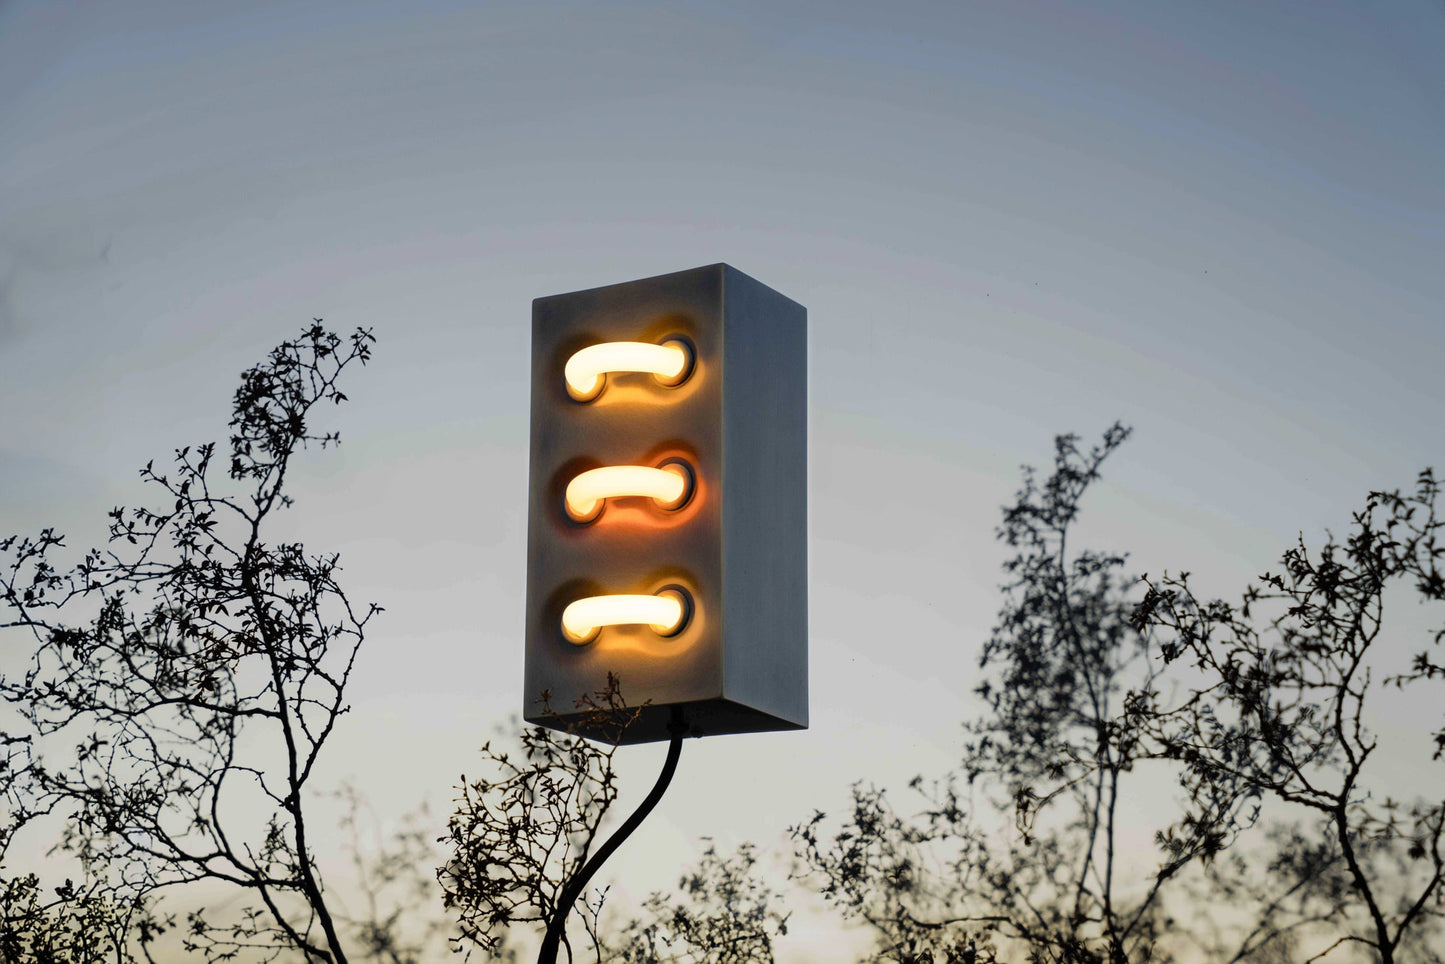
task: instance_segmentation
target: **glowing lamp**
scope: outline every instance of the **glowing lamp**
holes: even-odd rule
[[[692,493],[693,475],[686,463],[678,458],[655,467],[629,465],[623,466],[606,466],[582,472],[568,483],[565,494],[566,512],[576,522],[590,522],[599,517],[606,499],[625,497],[650,497],[659,508],[676,509],[685,505]]]
[[[609,373],[651,373],[662,385],[675,386],[686,380],[692,368],[692,353],[687,343],[679,339],[671,339],[658,344],[629,341],[607,342],[590,346],[575,353],[565,362],[564,377],[569,395],[575,400],[583,402],[596,398],[605,386],[605,376]]]
[[[682,587],[667,587],[652,595],[622,594],[586,597],[572,602],[563,611],[561,621],[564,636],[572,643],[582,645],[596,639],[604,626],[647,625],[660,636],[674,636],[682,630],[691,613],[691,598]]]

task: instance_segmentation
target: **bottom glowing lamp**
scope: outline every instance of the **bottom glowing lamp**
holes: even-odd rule
[[[667,586],[653,594],[620,594],[586,597],[573,601],[563,611],[561,619],[564,638],[578,645],[589,643],[597,637],[604,626],[647,625],[660,636],[673,636],[681,632],[692,616],[692,596],[680,586]]]

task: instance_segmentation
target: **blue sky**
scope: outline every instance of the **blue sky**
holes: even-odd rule
[[[1209,590],[1229,593],[1270,564],[1297,533],[1341,528],[1368,489],[1407,485],[1425,464],[1445,468],[1445,318],[1445,8],[1437,3],[772,3],[14,4],[0,7],[0,531],[59,525],[77,546],[100,539],[105,508],[143,498],[133,470],[183,444],[222,436],[235,375],[312,317],[377,330],[376,362],[351,380],[340,452],[308,460],[290,525],[311,543],[340,550],[355,593],[386,605],[333,766],[393,813],[428,795],[440,810],[486,732],[520,704],[530,299],[725,260],[810,309],[812,730],[689,745],[678,785],[621,869],[641,890],[670,881],[676,866],[645,855],[694,846],[698,835],[772,842],[785,824],[838,801],[858,775],[888,783],[948,763],[971,693],[974,656],[998,606],[997,512],[1016,487],[1020,462],[1045,463],[1056,432],[1095,436],[1116,418],[1137,427],[1087,509],[1086,532],[1149,570],[1190,568]],[[658,763],[644,748],[634,753],[639,781]]]

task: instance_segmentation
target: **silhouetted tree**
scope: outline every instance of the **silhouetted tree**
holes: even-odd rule
[[[613,760],[621,737],[638,713],[623,700],[617,678],[609,677],[607,688],[578,703],[585,715],[575,728],[604,734],[602,741],[584,738],[568,731],[528,726],[503,743],[490,742],[481,749],[486,777],[462,780],[445,841],[452,852],[438,872],[447,904],[460,922],[457,950],[478,948],[498,959],[515,960],[518,953],[512,936],[518,923],[543,933],[566,902],[568,887],[606,838],[600,831],[619,794]],[[587,939],[585,947],[574,948],[564,929],[560,942],[565,960],[625,961],[629,964],[743,964],[772,962],[772,939],[785,931],[787,918],[778,893],[758,879],[754,847],[746,845],[725,859],[709,844],[698,865],[681,878],[679,900],[655,893],[629,917],[604,920],[605,886],[579,895],[576,910]]]
[[[1329,838],[1290,823],[1277,822],[1263,826],[1263,845],[1253,848],[1235,846],[1202,865],[1203,879],[1192,884],[1188,898],[1195,910],[1189,917],[1190,927],[1184,932],[1201,951],[1204,960],[1241,964],[1293,964],[1304,959],[1298,948],[1303,933],[1338,926],[1343,918],[1349,886],[1339,854]],[[1216,922],[1212,908],[1228,908],[1234,918]]]
[[[420,964],[439,959],[452,930],[443,914],[433,870],[440,856],[430,808],[425,802],[403,816],[389,835],[380,833],[378,819],[356,787],[346,783],[333,795],[344,805],[339,827],[348,833],[347,849],[354,876],[346,890],[362,904],[356,912],[338,905],[337,918],[345,922],[354,958],[384,964]],[[363,840],[363,832],[369,828],[371,840]]]
[[[1131,672],[1151,674],[1147,638],[1132,630],[1121,577],[1122,555],[1075,550],[1068,542],[1083,494],[1098,477],[1099,465],[1129,434],[1116,424],[1093,451],[1080,451],[1075,435],[1057,438],[1053,473],[1041,481],[1030,467],[1013,505],[1005,509],[998,535],[1016,553],[1006,564],[1005,604],[979,659],[984,679],[976,689],[989,710],[968,725],[961,769],[936,781],[913,780],[919,811],[901,815],[883,790],[861,784],[854,786],[851,810],[829,834],[823,812],[793,830],[800,857],[828,900],[872,926],[880,939],[875,961],[992,960],[1011,947],[1025,947],[1032,961],[1071,962],[1147,959],[1163,920],[1159,890],[1177,867],[1160,874],[1143,893],[1120,893],[1116,817],[1123,778],[1141,754],[1133,735],[1113,726]],[[1007,843],[973,812],[979,804],[988,812],[1011,813],[1018,833]]]
[[[1262,801],[1313,816],[1311,846],[1330,855],[1304,892],[1334,926],[1307,931],[1314,960],[1352,944],[1382,962],[1441,960],[1445,873],[1441,842],[1445,824],[1445,800],[1434,796],[1397,801],[1379,781],[1379,743],[1370,709],[1377,696],[1376,676],[1391,665],[1383,631],[1386,594],[1411,590],[1421,604],[1439,604],[1445,596],[1437,500],[1440,485],[1427,468],[1412,492],[1372,492],[1341,543],[1331,535],[1316,552],[1301,541],[1283,556],[1283,572],[1265,575],[1245,590],[1241,603],[1200,602],[1190,590],[1187,573],[1151,582],[1134,618],[1135,627],[1160,632],[1164,660],[1188,666],[1190,684],[1180,696],[1150,684],[1131,694],[1125,725],[1150,743],[1154,754],[1181,762],[1190,807],[1160,839],[1171,850],[1212,822],[1216,799]],[[1445,636],[1443,627],[1415,655],[1412,663],[1383,681],[1403,692],[1434,686],[1433,706],[1438,707],[1444,670],[1434,649]],[[1435,763],[1445,754],[1444,729],[1435,731]],[[1429,772],[1423,758],[1416,773]]]
[[[145,917],[109,900],[101,881],[87,880],[78,885],[71,879],[46,893],[37,874],[4,876],[6,857],[16,834],[33,821],[49,816],[45,809],[35,809],[29,797],[27,782],[35,776],[29,737],[0,733],[0,803],[6,818],[0,825],[0,963],[17,964],[23,961],[38,964],[101,964],[116,957],[125,940],[132,917]]]
[[[1053,472],[1042,480],[1027,466],[1014,503],[1005,509],[998,537],[1016,553],[1005,564],[1005,602],[980,657],[982,716],[967,723],[961,767],[935,780],[916,779],[910,784],[915,810],[900,813],[884,790],[861,783],[853,786],[851,808],[834,824],[821,811],[792,830],[805,875],[846,916],[868,924],[879,938],[873,961],[983,961],[1027,959],[1038,964],[1081,964],[1171,960],[1171,948],[1184,947],[1187,928],[1174,914],[1186,891],[1210,883],[1184,874],[1185,869],[1211,863],[1253,818],[1239,796],[1200,794],[1188,819],[1175,823],[1161,862],[1151,868],[1121,855],[1120,808],[1147,762],[1160,769],[1155,748],[1125,713],[1133,692],[1152,690],[1163,667],[1151,635],[1134,622],[1124,555],[1076,548],[1071,542],[1082,496],[1099,477],[1100,464],[1127,438],[1128,430],[1116,424],[1087,452],[1071,434],[1056,439]],[[1275,939],[1295,905],[1282,901],[1257,921],[1256,945]],[[1269,876],[1269,894],[1289,892],[1306,868],[1281,862]],[[1011,814],[1014,832],[1000,833]]]
[[[51,561],[62,540],[54,531],[0,541],[6,559],[0,577],[8,644],[27,630],[35,649],[26,672],[0,681],[0,693],[24,725],[6,738],[12,751],[23,746],[24,766],[6,768],[7,825],[10,831],[43,813],[63,821],[62,849],[80,861],[87,883],[67,885],[48,909],[26,877],[7,882],[6,920],[47,911],[53,921],[103,914],[106,923],[75,925],[98,938],[114,920],[118,929],[103,952],[67,950],[55,960],[127,959],[127,946],[149,959],[157,935],[173,927],[186,951],[212,961],[244,952],[268,961],[297,951],[310,961],[345,962],[344,926],[313,858],[307,799],[322,751],[347,706],[344,693],[375,606],[355,607],[337,580],[338,556],[314,554],[272,535],[276,513],[289,506],[287,476],[300,449],[337,445],[339,435],[316,428],[322,408],[345,400],[337,381],[348,365],[369,360],[373,337],[363,329],[343,340],[318,321],[244,373],[234,398],[229,451],[218,474],[214,444],[179,449],[170,475],[146,465],[141,477],[164,494],[159,506],[110,512],[110,542],[67,569]],[[197,884],[229,887],[250,899],[237,916],[191,911],[182,920],[153,912],[164,895]],[[10,929],[5,960],[44,960],[44,933]]]
[[[514,924],[534,923],[544,930],[557,912],[566,883],[584,865],[596,842],[599,827],[617,797],[617,782],[612,760],[618,743],[595,743],[570,733],[539,727],[521,727],[517,746],[509,749],[489,741],[481,750],[488,776],[470,780],[463,774],[445,842],[452,850],[438,873],[446,906],[455,912],[460,928],[458,947],[472,945],[497,955],[505,953],[508,931]],[[609,679],[609,688],[600,694],[593,713],[604,714],[617,739],[636,714],[619,697],[615,680]],[[563,942],[570,960],[572,948],[564,933]]]
[[[610,932],[599,926],[600,898],[589,906],[588,931],[599,959],[639,964],[773,964],[773,938],[787,934],[788,913],[783,909],[783,894],[760,879],[756,847],[744,842],[733,855],[723,856],[710,840],[697,864],[680,878],[674,896],[655,891],[644,903],[639,913]]]

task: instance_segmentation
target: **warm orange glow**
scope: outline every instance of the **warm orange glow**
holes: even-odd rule
[[[588,401],[599,395],[605,385],[605,374],[612,372],[629,372],[652,373],[662,384],[675,385],[684,380],[691,367],[691,351],[683,341],[670,340],[659,344],[636,342],[608,342],[590,346],[573,354],[564,367],[564,376],[569,395],[579,401]]]
[[[681,630],[689,614],[689,601],[681,590],[669,588],[652,595],[624,594],[587,597],[574,601],[564,609],[561,620],[564,636],[570,641],[580,646],[596,638],[602,627],[635,624],[648,624],[657,634],[665,636],[674,634]]]
[[[674,461],[656,468],[636,465],[607,466],[584,471],[568,483],[565,496],[567,514],[576,522],[592,521],[600,513],[605,499],[621,497],[651,497],[661,508],[676,508],[686,502],[691,493],[692,474],[684,464]]]

